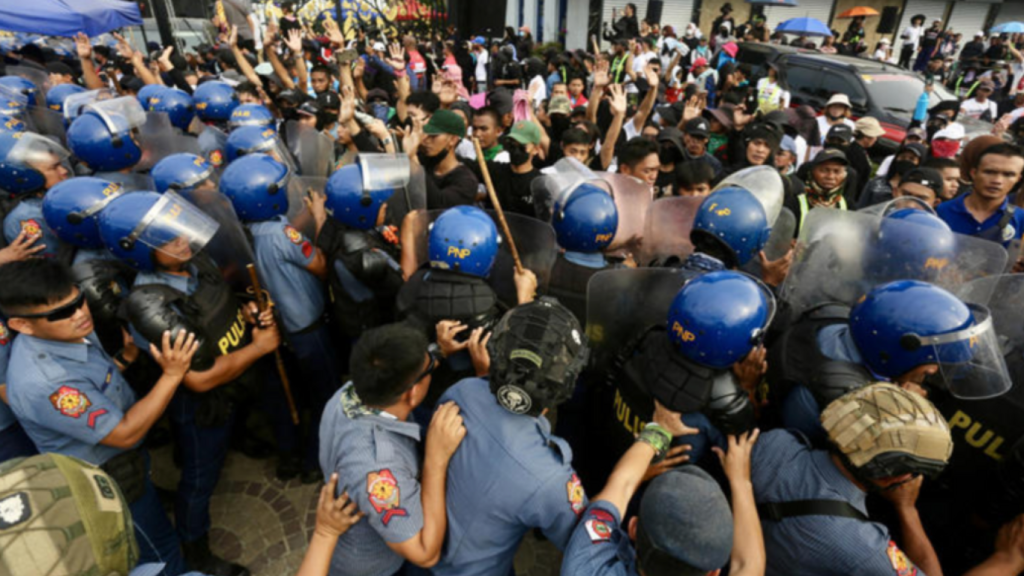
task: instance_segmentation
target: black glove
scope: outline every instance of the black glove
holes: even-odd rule
[[[122,301],[129,291],[135,276],[135,271],[122,262],[115,260],[96,259],[77,263],[71,269],[72,277],[84,294],[94,318],[101,322],[107,322],[115,320]]]

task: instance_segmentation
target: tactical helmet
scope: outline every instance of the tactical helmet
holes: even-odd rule
[[[42,211],[47,224],[61,240],[69,244],[83,248],[96,249],[104,247],[98,228],[99,214],[110,202],[125,192],[123,185],[92,177],[75,177],[58,184],[48,191],[43,200]]]
[[[199,85],[194,92],[193,96],[196,112],[202,121],[224,122],[229,120],[232,112],[239,104],[238,97],[233,88],[225,82],[217,81],[207,81]]]
[[[49,453],[26,458],[15,458],[0,464],[0,539],[4,544],[4,552],[0,559],[0,574],[129,574],[139,561],[139,551],[135,538],[128,502],[119,485],[101,468],[69,456]],[[81,404],[85,399],[76,389],[64,386],[56,393],[69,397],[63,402]]]
[[[135,98],[123,97],[115,99],[92,103],[83,108],[80,115],[72,122],[67,132],[68,145],[73,153],[95,171],[117,171],[137,165],[142,156],[142,150],[135,138],[136,129],[145,123],[145,112]]]
[[[903,208],[885,215],[880,222],[876,244],[873,251],[874,267],[883,278],[891,279],[914,278],[934,279],[955,261],[957,250],[956,236],[945,222],[932,213],[912,208]]]
[[[229,164],[238,158],[248,154],[257,153],[272,153],[277,145],[277,133],[275,128],[252,125],[238,128],[232,131],[228,136],[225,146],[226,157]]]
[[[232,112],[229,123],[229,127],[233,129],[245,126],[274,127],[274,117],[270,110],[260,104],[248,103],[238,105]]]
[[[362,167],[357,163],[339,168],[330,176],[325,189],[326,207],[331,211],[334,218],[349,227],[367,230],[375,227],[381,206],[395,193],[393,187],[375,190],[367,190],[364,186]]]
[[[185,192],[190,192],[199,184],[214,177],[215,173],[212,165],[201,156],[188,153],[177,153],[166,157],[158,162],[150,171],[157,191],[164,192],[171,190]]]
[[[151,96],[147,110],[154,112],[163,112],[167,114],[173,126],[183,131],[187,131],[195,116],[195,109],[193,99],[188,93],[176,88],[166,87]]]
[[[944,289],[924,282],[913,280],[900,280],[877,287],[868,294],[852,309],[850,319],[851,335],[868,368],[881,378],[894,379],[924,364],[945,364],[951,367],[967,367],[982,361],[989,347],[989,334],[995,340],[991,317],[986,307],[966,304]],[[995,341],[995,349],[1002,371],[1007,372]],[[977,368],[989,368],[980,363]]]
[[[738,186],[726,186],[713,192],[704,199],[697,211],[691,233],[691,240],[696,247],[705,242],[711,242],[726,248],[725,253],[732,258],[724,263],[730,267],[742,266],[755,257],[763,249],[769,238],[772,224],[762,203],[746,189]]]
[[[952,453],[953,443],[947,422],[934,405],[920,395],[887,383],[875,383],[844,395],[827,406],[821,416],[821,421],[830,441],[841,456],[852,467],[851,473],[869,480],[895,477],[907,474],[935,476],[946,466]]]
[[[497,228],[489,215],[479,208],[468,206],[457,206],[447,210],[434,222],[430,230],[428,251],[431,267],[441,269],[452,270],[480,277],[487,277],[497,257],[499,240]]]
[[[612,243],[618,226],[618,213],[614,200],[606,191],[595,185],[585,183],[556,199],[553,207],[552,224],[557,236],[559,246],[568,251],[591,253],[599,252]]]
[[[290,175],[287,167],[265,154],[251,154],[229,164],[220,181],[220,191],[230,199],[241,221],[258,221],[267,220],[275,216],[287,213],[288,205],[287,186]]]
[[[217,229],[217,223],[176,193],[168,192],[162,195],[155,192],[135,192],[118,196],[100,214],[99,223],[100,235],[104,244],[111,253],[137,270],[144,271],[156,270],[152,251],[159,250],[181,261],[187,261],[212,238]]]
[[[504,316],[495,328],[487,347],[492,360],[490,370],[490,389],[501,406],[512,413],[539,416],[544,409],[554,407],[572,397],[578,375],[585,365],[589,354],[588,344],[578,321],[570,311],[553,298],[543,297],[535,301],[515,307]]]
[[[136,96],[144,110],[150,110],[150,100],[155,95],[166,88],[164,85],[158,84],[147,84],[137,91]]]
[[[719,271],[701,275],[686,283],[672,301],[667,318],[668,336],[678,352],[693,362],[714,368],[724,369],[743,359],[755,347],[760,344],[775,312],[775,299],[766,286],[746,274],[730,271]]]
[[[63,114],[64,102],[67,97],[73,94],[83,93],[86,89],[76,84],[60,84],[49,89],[46,95],[46,102],[47,108],[58,113]]]
[[[40,165],[52,165],[53,161],[62,162],[68,158],[68,151],[52,140],[31,132],[18,132],[0,131],[0,187],[13,194],[24,194],[42,191],[46,185],[46,177],[39,168]]]
[[[0,85],[13,90],[23,95],[27,98],[26,102],[27,106],[36,106],[38,89],[36,85],[24,77],[12,75],[0,76]]]
[[[24,132],[27,130],[27,126],[24,121],[16,117],[5,117],[0,113],[0,121],[3,121],[0,125],[0,132],[4,131],[11,132]]]

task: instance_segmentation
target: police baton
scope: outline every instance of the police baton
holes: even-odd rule
[[[295,425],[299,424],[299,418],[294,399],[291,392],[289,381],[281,353],[279,349],[275,349],[275,356],[276,364],[282,384],[292,420]],[[268,307],[258,276],[255,265],[251,263],[247,265],[247,269],[250,276],[258,307],[260,313],[264,312]]]
[[[518,251],[507,223],[501,206],[494,189],[490,174],[485,161],[481,145],[476,137],[472,138],[475,148],[477,157],[491,203],[493,205],[504,234],[508,243],[517,271],[517,272],[522,273],[524,269],[520,259]]]

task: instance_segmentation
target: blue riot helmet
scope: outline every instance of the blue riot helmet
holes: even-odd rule
[[[850,314],[850,334],[867,367],[878,377],[894,380],[923,365],[937,365],[936,379],[956,397],[978,399],[996,397],[1007,391],[1011,384],[988,307],[975,304],[967,304],[942,288],[918,280],[900,280],[876,287],[855,305]]]
[[[877,277],[887,280],[910,278],[931,280],[936,278],[955,262],[957,251],[956,235],[945,222],[932,213],[912,208],[903,208],[887,214],[880,222],[877,238],[873,251],[871,268]]]
[[[294,164],[290,152],[278,136],[276,131],[273,127],[245,126],[233,130],[228,136],[224,149],[225,155],[228,163],[248,154],[259,153],[267,154],[294,170]]]
[[[39,192],[67,178],[70,173],[66,161],[69,155],[68,151],[52,140],[31,132],[15,132],[0,130],[0,188],[14,194],[27,194]]]
[[[429,232],[428,251],[431,268],[452,270],[480,277],[487,277],[497,257],[499,238],[496,226],[488,214],[479,208],[468,206],[458,206],[446,210],[433,224]]]
[[[272,113],[264,106],[260,104],[250,103],[246,103],[238,106],[233,110],[229,121],[229,125],[232,129],[247,126],[273,127],[275,123],[275,119]]]
[[[19,117],[25,113],[29,105],[29,96],[19,89],[15,87],[0,84],[0,117],[6,118]],[[10,77],[0,77],[1,80]]]
[[[142,156],[142,148],[136,140],[137,129],[145,123],[146,115],[137,99],[129,96],[109,100],[97,101],[83,107],[81,114],[72,122],[67,132],[67,140],[72,152],[94,171],[117,171],[137,165]]]
[[[46,102],[47,108],[58,113],[63,114],[64,100],[71,95],[86,92],[86,89],[76,84],[60,84],[49,89],[46,94]]]
[[[159,84],[147,84],[137,91],[136,96],[144,110],[149,110],[151,98],[166,88],[166,86]]]
[[[338,168],[329,178],[325,189],[326,199],[325,205],[335,219],[349,227],[366,230],[374,228],[382,205],[395,193],[393,188],[368,189],[364,184],[362,167],[357,163]]]
[[[195,109],[193,99],[188,93],[176,88],[165,87],[150,98],[148,110],[154,112],[163,112],[167,114],[172,125],[182,131],[187,131],[195,116]]]
[[[189,153],[177,153],[166,157],[158,162],[152,169],[150,173],[158,192],[174,191],[181,192],[190,192],[205,182],[215,183],[216,174],[213,167],[204,157]]]
[[[726,369],[747,356],[751,350],[760,344],[774,316],[776,307],[774,296],[764,284],[743,273],[731,271],[718,271],[701,275],[687,282],[672,301],[667,318],[668,337],[677,351],[693,362],[716,369]]]
[[[36,85],[29,80],[20,76],[10,75],[5,76],[0,76],[0,85],[14,90],[22,94],[27,97],[27,106],[33,106],[37,105],[37,97],[38,89]]]
[[[112,201],[100,212],[99,223],[100,238],[111,253],[137,270],[150,271],[157,269],[156,252],[162,253],[161,259],[166,263],[186,263],[211,240],[218,227],[215,221],[176,193],[135,192],[121,195]]]
[[[0,114],[0,131],[17,132],[24,132],[27,130],[27,126],[24,121],[16,117],[4,117]]]
[[[228,165],[221,178],[220,185],[221,192],[230,199],[240,220],[248,222],[267,220],[275,216],[287,213],[288,205],[287,186],[290,174],[288,167],[265,154],[250,154]]]
[[[200,84],[196,89],[193,95],[196,112],[201,120],[211,122],[225,122],[229,120],[233,111],[239,104],[237,95],[232,87],[226,83],[219,81],[208,81]]]
[[[43,215],[48,225],[62,241],[81,248],[96,249],[104,247],[99,233],[98,220],[100,212],[113,200],[125,192],[124,187],[120,184],[93,177],[75,177],[60,183],[48,190],[43,200]]]
[[[618,226],[618,211],[612,197],[603,189],[592,184],[584,183],[556,198],[553,206],[552,225],[556,233],[558,243],[564,250],[586,253],[599,252],[612,243]]]
[[[716,190],[703,200],[695,216],[690,237],[697,251],[716,256],[731,268],[742,266],[758,255],[767,242],[771,232],[771,222],[763,204],[747,189],[736,186],[727,186]]]

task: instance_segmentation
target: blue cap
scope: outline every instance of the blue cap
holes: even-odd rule
[[[479,45],[485,45],[486,41],[482,36],[478,36],[473,39],[473,43]]]
[[[685,573],[693,570],[712,571],[721,568],[729,561],[733,544],[733,519],[728,501],[719,486],[708,473],[696,466],[688,465],[677,468],[658,477],[651,482],[641,501],[637,534],[637,565],[646,573]]]

